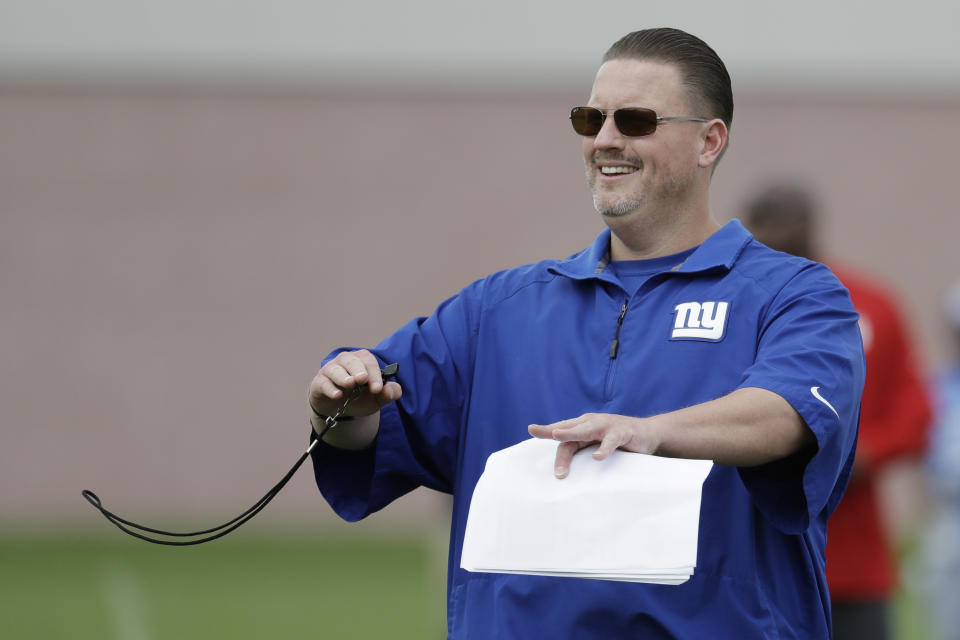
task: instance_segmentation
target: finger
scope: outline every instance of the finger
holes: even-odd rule
[[[337,355],[333,362],[342,368],[355,384],[365,384],[368,379],[367,367],[358,352],[343,352]]]
[[[624,434],[619,428],[612,428],[607,430],[601,441],[600,445],[596,451],[592,454],[594,459],[598,460],[602,460],[606,458],[626,441]]]
[[[528,425],[528,432],[535,437],[554,439],[556,431],[561,430],[569,429],[579,425],[590,418],[591,414],[585,414],[578,417],[565,420],[545,425],[534,424]]]
[[[553,439],[553,425],[542,425],[532,424],[528,426],[528,431],[533,437],[547,439]]]
[[[315,412],[326,415],[330,412],[331,408],[330,401],[339,399],[343,393],[331,380],[322,374],[318,374],[311,384],[309,398],[309,403]]]
[[[346,368],[337,359],[326,364],[321,370],[319,375],[324,376],[330,380],[335,385],[343,389],[347,389],[352,388],[356,385],[356,381]]]
[[[553,431],[553,439],[563,442],[596,442],[602,440],[605,434],[604,430],[605,426],[604,422],[600,418],[593,417],[576,424],[562,428],[555,428]]]
[[[368,386],[370,393],[375,394],[379,394],[383,388],[380,363],[372,353],[366,350],[361,350],[353,353],[359,363],[363,368],[363,380]]]
[[[558,445],[555,461],[555,465],[554,469],[555,477],[562,479],[568,475],[571,462],[574,455],[581,448],[586,445],[576,442],[565,442]]]
[[[374,397],[381,407],[397,400],[402,396],[402,387],[397,383],[392,381],[385,384],[381,392]]]

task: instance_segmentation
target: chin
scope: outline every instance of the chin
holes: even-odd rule
[[[594,203],[595,209],[605,218],[620,218],[626,216],[635,211],[641,206],[640,201],[633,199],[622,199],[611,202],[603,202],[598,198],[594,197]]]

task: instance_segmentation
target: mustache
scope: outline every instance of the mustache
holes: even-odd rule
[[[591,165],[596,166],[607,163],[624,163],[640,167],[642,164],[638,158],[625,155],[620,153],[610,152],[598,152],[591,157]]]

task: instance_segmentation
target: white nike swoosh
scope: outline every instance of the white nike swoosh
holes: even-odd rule
[[[839,419],[839,415],[835,408],[823,397],[819,393],[820,386],[814,386],[810,388],[810,391],[815,398],[820,401],[828,407]]]

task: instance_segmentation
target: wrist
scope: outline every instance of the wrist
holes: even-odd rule
[[[664,455],[662,434],[665,427],[665,415],[658,415],[644,418],[635,418],[633,445],[632,449],[638,452],[653,455]]]
[[[336,428],[326,429],[322,438],[324,442],[338,449],[355,450],[361,450],[370,446],[374,441],[379,430],[379,412],[370,415],[362,416],[342,416],[341,419],[349,417],[350,425]],[[317,422],[322,430],[326,424],[323,418],[316,417],[311,420],[315,430],[318,434]]]
[[[315,418],[319,419],[320,422],[324,422],[331,417],[329,414],[326,414],[319,411],[310,403],[308,401],[308,405],[312,413]],[[354,416],[342,415],[337,418],[337,422],[341,422],[354,420]]]

